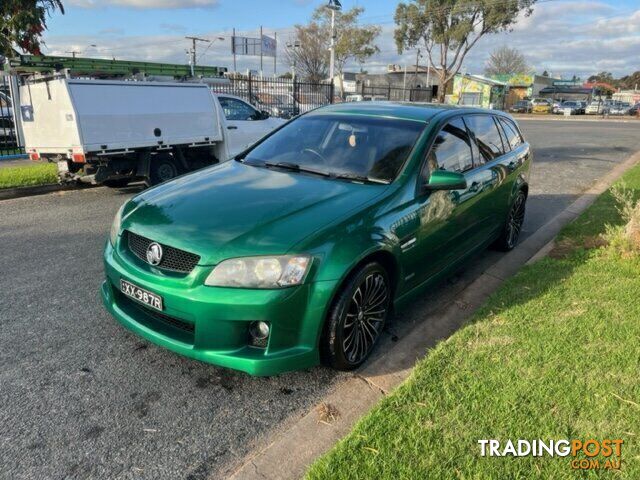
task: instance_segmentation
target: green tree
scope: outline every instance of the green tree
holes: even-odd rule
[[[340,92],[344,93],[343,73],[346,64],[350,59],[362,64],[369,58],[380,51],[374,43],[381,31],[381,27],[368,25],[362,26],[358,24],[359,18],[364,11],[363,7],[354,7],[347,11],[337,11],[335,17],[335,69],[339,76],[339,84]],[[328,42],[330,37],[331,11],[327,8],[318,6],[313,15],[313,21],[318,23],[326,33]]]
[[[394,35],[398,52],[418,47],[424,47],[428,55],[430,66],[436,70],[440,83],[438,94],[439,101],[443,101],[449,83],[458,72],[468,52],[475,46],[479,39],[486,35],[510,30],[520,14],[528,15],[532,14],[532,7],[536,0],[506,0],[502,1],[488,0],[411,0],[407,3],[400,3],[396,8],[395,21],[397,25]]]
[[[593,75],[588,78],[588,82],[592,83],[594,82],[598,82],[607,83],[613,85],[615,85],[616,81],[613,76],[610,72],[602,71],[595,75]]]
[[[485,74],[489,76],[523,74],[528,73],[530,69],[523,54],[519,50],[505,46],[503,46],[494,50],[490,55],[485,66]]]
[[[34,54],[40,54],[41,38],[42,34],[46,28],[46,22],[49,16],[57,10],[64,14],[64,9],[61,0],[0,0],[0,55],[11,57],[14,52],[13,47],[17,46],[26,52]]]

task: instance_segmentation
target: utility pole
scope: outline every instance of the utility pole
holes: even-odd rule
[[[263,28],[261,24],[260,29],[260,76],[262,79],[263,75]]]
[[[191,54],[190,64],[191,70],[191,76],[195,78],[196,55],[196,46],[198,41],[208,43],[212,42],[206,39],[190,36],[186,36],[185,38],[192,41],[192,47],[190,52]]]
[[[274,32],[275,51],[274,52],[274,63],[273,61],[274,69],[274,78],[277,74],[277,61],[276,63],[277,57],[277,32]]]
[[[236,32],[235,28],[233,28],[232,41],[233,65],[233,69],[234,73],[235,74],[237,70],[236,57]]]
[[[336,0],[330,0],[327,6],[331,11],[331,31],[330,54],[330,78],[333,82],[335,66],[335,42],[336,38],[335,27],[335,15],[336,11],[340,11],[342,8],[340,1]]]
[[[406,88],[407,70],[407,65],[405,62],[404,66],[403,83],[403,101],[407,100],[406,99]]]
[[[83,53],[79,51],[66,51],[65,53],[71,54],[73,59],[77,58],[76,57],[76,55]]]
[[[291,72],[292,76],[292,80],[294,80],[295,81],[297,65],[297,49],[301,46],[300,42],[297,40],[293,42],[295,43],[287,43],[286,46],[292,53],[291,57],[292,59]]]

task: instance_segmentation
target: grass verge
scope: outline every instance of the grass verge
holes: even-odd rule
[[[606,233],[606,225],[620,225],[621,219],[609,191],[598,198],[594,205],[561,233],[558,240],[566,247],[557,254],[526,267],[501,287],[474,316],[470,323],[433,349],[416,367],[410,378],[359,421],[352,432],[310,468],[307,479],[367,479],[460,478],[469,479],[572,478],[640,478],[640,282],[640,257],[619,254],[610,246],[592,240]],[[481,439],[513,440],[524,439],[623,439],[621,470],[573,470],[570,457],[481,457],[479,443]],[[640,165],[627,173],[622,180],[640,197]],[[604,467],[604,457],[598,456],[600,467]]]
[[[48,184],[57,183],[57,168],[55,164],[49,163],[36,163],[29,165],[0,168],[0,189],[7,188],[42,185]]]

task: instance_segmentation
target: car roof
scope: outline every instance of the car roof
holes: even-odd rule
[[[351,115],[361,115],[366,116],[391,118],[414,121],[428,122],[436,116],[444,112],[473,113],[502,113],[497,111],[477,108],[462,107],[453,105],[413,102],[379,101],[373,101],[369,102],[347,102],[329,105],[314,110],[307,115],[329,114],[328,113]]]

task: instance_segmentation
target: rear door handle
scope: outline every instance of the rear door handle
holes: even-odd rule
[[[227,129],[232,130],[236,130],[239,128],[236,126],[228,126]]]

